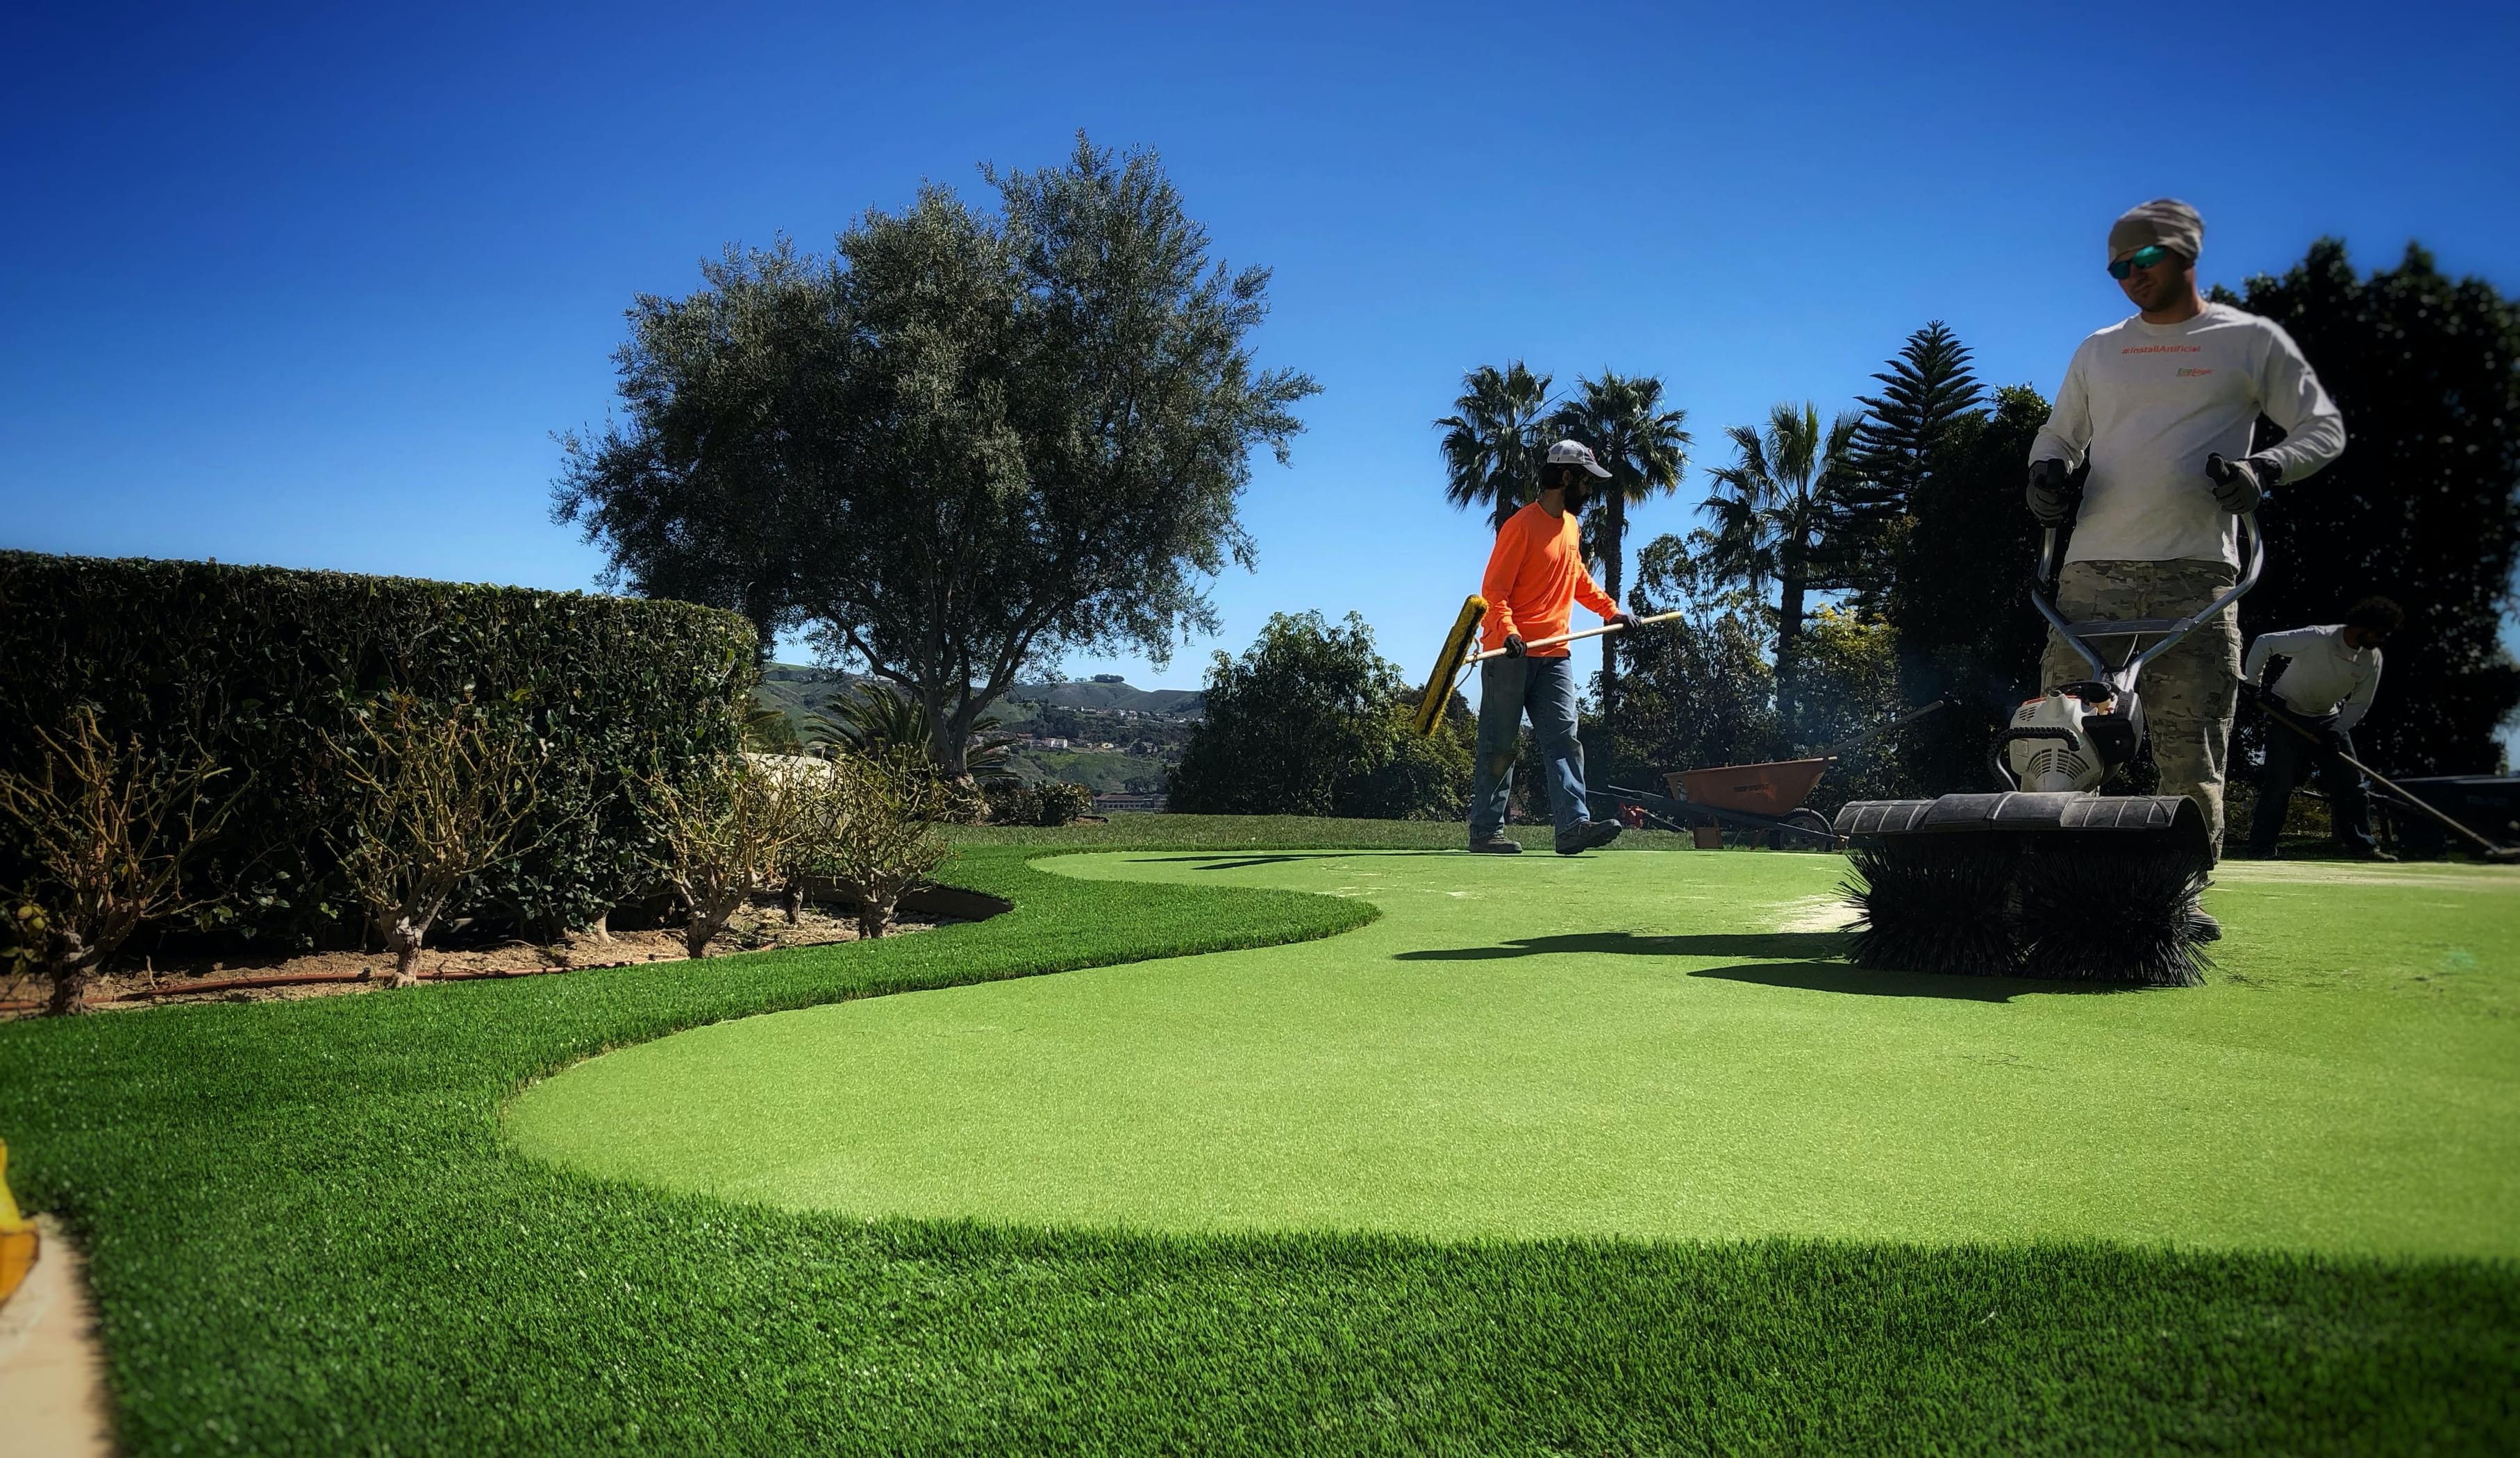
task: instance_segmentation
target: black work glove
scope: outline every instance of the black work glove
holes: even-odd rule
[[[1504,651],[1508,659],[1521,659],[1526,655],[1527,646],[1518,634],[1508,633],[1504,640]]]
[[[2228,511],[2237,514],[2257,509],[2281,473],[2279,468],[2269,457],[2252,457],[2236,463],[2228,462],[2218,453],[2209,455],[2206,469],[2214,498]]]
[[[1632,611],[1621,609],[1609,615],[1606,620],[1607,624],[1625,631],[1632,631],[1640,626],[1642,619]]]
[[[2072,517],[2079,495],[2071,483],[2071,471],[2062,460],[2048,459],[2035,462],[2030,466],[2026,498],[2031,513],[2042,526],[2061,527]]]

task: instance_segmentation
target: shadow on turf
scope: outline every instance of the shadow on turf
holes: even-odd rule
[[[1486,947],[1416,950],[1396,953],[1395,961],[1486,961],[1549,953],[1749,958],[1736,964],[1691,971],[1688,976],[1857,995],[1906,997],[1925,996],[2000,1003],[2026,994],[2072,994],[2139,991],[2128,985],[2057,982],[1866,970],[1833,959],[1845,950],[1848,936],[1838,932],[1792,932],[1651,936],[1619,931],[1524,938]]]
[[[1132,863],[1192,863],[1205,870],[1223,870],[1322,860],[1348,859],[1362,855],[1379,859],[1393,857],[1457,855],[1462,853],[1443,850],[1403,850],[1363,849],[1346,851],[1303,853],[1248,853],[1149,856],[1132,858]]]

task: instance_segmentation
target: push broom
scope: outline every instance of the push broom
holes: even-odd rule
[[[2520,847],[2499,846],[2410,793],[2353,757],[2338,751],[2337,758],[2346,765],[2387,790],[2391,794],[2476,846],[2481,858],[2491,863],[2520,863]],[[2319,735],[2270,702],[2265,702],[2269,718],[2312,743],[2326,747]]]
[[[1440,723],[1446,706],[1473,667],[1491,659],[1508,656],[1503,648],[1472,653],[1471,648],[1489,607],[1485,597],[1474,595],[1466,598],[1443,645],[1413,723],[1418,733],[1431,736]],[[1627,624],[1611,623],[1529,642],[1525,650],[1560,645],[1620,632]],[[1657,624],[1680,619],[1685,614],[1677,610],[1634,620],[1635,627]]]

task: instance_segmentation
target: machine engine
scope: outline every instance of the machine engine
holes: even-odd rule
[[[2138,695],[2098,683],[2065,685],[2020,706],[1995,746],[2002,765],[2016,789],[2028,792],[2085,791],[2095,788],[2112,769],[2131,760],[2143,739],[2142,710]]]

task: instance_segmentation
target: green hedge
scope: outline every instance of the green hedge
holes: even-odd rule
[[[346,811],[345,785],[325,771],[324,735],[343,732],[352,706],[383,690],[504,701],[525,712],[553,754],[528,851],[493,869],[455,914],[535,928],[585,924],[631,891],[650,843],[630,791],[651,773],[738,747],[737,705],[749,693],[756,635],[740,614],[689,604],[419,580],[181,561],[68,557],[7,552],[0,558],[0,761],[31,770],[40,750],[27,729],[59,725],[70,704],[93,703],[116,737],[135,732],[154,749],[195,742],[250,781],[203,867],[238,934],[307,946],[356,933],[324,840]],[[0,887],[20,884],[27,870],[15,848],[0,842]]]

